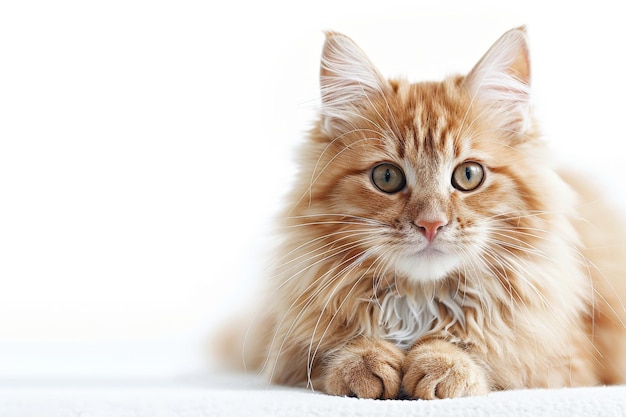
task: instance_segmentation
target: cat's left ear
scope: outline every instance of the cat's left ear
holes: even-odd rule
[[[330,135],[337,135],[353,128],[350,122],[357,117],[358,108],[365,103],[383,95],[389,87],[388,83],[371,62],[362,50],[349,38],[342,34],[328,31],[322,53],[320,72],[320,82],[322,101],[323,129]]]
[[[524,26],[508,31],[498,39],[467,76],[465,82],[474,100],[492,110],[495,119],[501,124],[503,129],[518,132],[524,132],[530,125],[530,65],[526,31]]]

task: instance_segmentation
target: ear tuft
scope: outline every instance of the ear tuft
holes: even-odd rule
[[[322,102],[322,114],[324,118],[324,127],[329,134],[339,125],[347,123],[349,118],[353,118],[355,105],[376,96],[382,95],[387,87],[387,83],[361,49],[347,36],[334,32],[327,32],[321,58],[320,79]]]
[[[468,75],[465,82],[474,99],[481,104],[493,108],[503,122],[503,128],[520,132],[527,129],[530,121],[530,65],[526,30],[524,26],[506,32],[499,38],[481,59]]]

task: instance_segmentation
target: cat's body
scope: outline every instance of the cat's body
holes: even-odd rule
[[[626,300],[626,248],[622,226],[582,179],[556,173],[531,115],[529,100],[530,71],[524,29],[508,31],[466,77],[458,76],[438,82],[412,84],[404,80],[386,81],[348,37],[329,32],[322,56],[322,115],[301,152],[300,172],[282,221],[282,243],[277,254],[270,288],[246,340],[247,366],[262,369],[274,383],[308,386],[331,394],[378,398],[437,398],[484,394],[490,390],[530,387],[553,387],[626,382],[626,311],[619,297]]]

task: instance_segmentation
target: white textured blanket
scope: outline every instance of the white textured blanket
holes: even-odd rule
[[[596,416],[609,417],[626,416],[626,386],[565,389],[549,389],[497,392],[482,397],[429,401],[369,400],[328,396],[301,389],[270,386],[247,376],[220,377],[158,381],[107,381],[39,382],[33,381],[3,382],[0,388],[0,416],[21,417],[70,416],[168,417],[181,416],[189,417],[224,416],[230,417],[247,416],[261,417],[268,416],[289,417],[300,416],[372,416],[407,417],[411,416],[448,417],[499,416],[503,417],[542,416],[559,417]]]

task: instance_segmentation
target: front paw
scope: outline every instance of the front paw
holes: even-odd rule
[[[376,340],[361,338],[352,342],[340,350],[331,355],[326,365],[323,377],[323,390],[329,394],[345,396],[355,396],[361,398],[367,398],[386,399],[397,398],[401,385],[401,370],[404,357],[404,352],[391,343],[381,340]]]
[[[403,365],[403,389],[410,397],[424,399],[449,398],[482,395],[489,392],[489,386],[485,372],[472,358],[469,354],[451,343],[441,340],[433,340],[415,346],[408,352]]]

